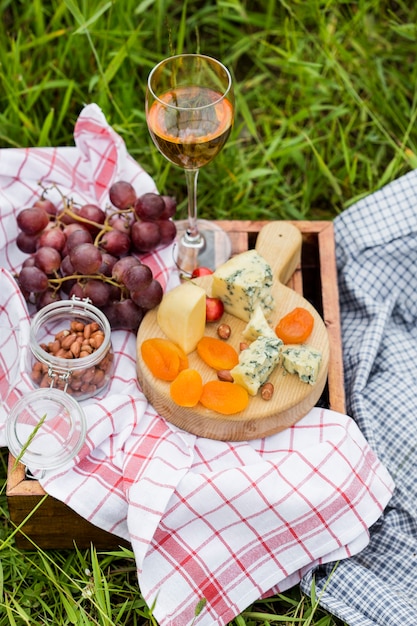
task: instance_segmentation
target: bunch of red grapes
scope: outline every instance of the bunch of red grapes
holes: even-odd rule
[[[154,193],[146,193],[138,197],[132,185],[125,181],[116,181],[109,189],[110,206],[105,210],[94,204],[75,205],[71,200],[63,197],[63,207],[59,209],[44,193],[31,207],[21,210],[16,217],[19,230],[16,243],[19,249],[28,255],[17,277],[19,285],[27,301],[35,304],[38,310],[52,302],[73,297],[89,300],[106,314],[112,328],[126,328],[136,331],[146,311],[152,309],[160,303],[163,293],[161,285],[153,276],[152,270],[139,259],[140,254],[150,252],[159,246],[172,242],[176,234],[176,228],[172,218],[176,209],[175,198]]]

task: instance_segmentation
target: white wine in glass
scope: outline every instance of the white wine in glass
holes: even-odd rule
[[[176,221],[178,233],[174,251],[179,269],[190,274],[197,266],[206,266],[214,269],[230,257],[231,245],[228,235],[214,223],[197,217],[197,181],[199,169],[216,157],[228,139],[234,121],[234,99],[232,79],[229,70],[216,59],[201,54],[182,54],[167,58],[156,65],[149,75],[146,98],[146,117],[149,131],[155,145],[165,158],[185,171],[188,197],[188,220]]]

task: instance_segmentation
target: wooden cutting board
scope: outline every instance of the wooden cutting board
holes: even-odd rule
[[[300,262],[302,241],[301,232],[290,223],[277,221],[267,224],[259,233],[256,245],[257,250],[271,266],[274,277],[273,294],[276,305],[271,321],[274,328],[279,319],[296,307],[306,307],[315,318],[314,329],[306,344],[322,352],[322,361],[318,378],[314,385],[301,382],[296,374],[287,374],[279,363],[269,379],[274,385],[274,393],[271,401],[265,401],[258,395],[250,398],[248,407],[237,415],[225,416],[211,411],[199,404],[193,408],[180,407],[171,401],[169,394],[169,383],[156,379],[150,372],[141,357],[140,346],[144,340],[153,337],[165,337],[158,324],[156,309],[148,312],[140,325],[137,337],[137,374],[143,392],[154,408],[172,424],[196,435],[217,440],[232,441],[248,440],[267,436],[291,426],[304,416],[318,401],[326,384],[329,359],[329,343],[327,331],[322,319],[313,306],[299,294],[285,285]],[[247,323],[226,313],[220,321],[230,325],[232,332],[229,342],[239,353],[239,344],[244,340],[241,334]],[[204,364],[195,351],[189,355],[189,366],[201,372],[204,382],[217,379],[216,372]],[[210,294],[212,277],[206,276],[195,280]],[[206,334],[216,337],[218,323],[206,324]]]

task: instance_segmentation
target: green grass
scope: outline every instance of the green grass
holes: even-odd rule
[[[155,179],[161,192],[177,196],[180,216],[186,211],[184,173],[165,162],[150,141],[144,114],[144,98],[147,74],[156,62],[173,53],[198,51],[221,59],[232,70],[236,93],[237,115],[234,130],[223,152],[199,174],[199,215],[222,219],[332,219],[354,202],[417,166],[417,67],[415,56],[417,33],[417,5],[405,0],[360,0],[356,2],[329,0],[223,0],[183,2],[179,0],[0,0],[0,147],[72,145],[74,122],[84,104],[95,101],[125,141],[129,151]],[[3,453],[0,489],[1,526],[0,561],[0,624],[152,624],[152,618],[138,593],[133,556],[127,553],[65,552],[43,553],[39,548],[24,554],[15,548],[5,500],[5,457]],[[278,623],[329,626],[339,623],[331,616],[317,609],[296,590],[255,606],[234,620],[234,626],[253,626]]]
[[[312,0],[295,2],[220,0],[216,2],[165,0],[117,0],[105,2],[81,0],[19,2],[3,0],[0,5],[4,17],[0,29],[0,146],[71,145],[74,123],[84,103],[99,103],[111,124],[122,134],[131,153],[155,179],[161,191],[176,195],[182,211],[185,207],[185,184],[182,172],[164,161],[149,139],[144,113],[144,95],[147,76],[154,63],[173,52],[198,51],[221,58],[230,68],[236,81],[237,113],[235,129],[223,153],[199,174],[199,206],[202,217],[262,219],[276,218],[309,219],[333,218],[351,203],[416,166],[416,67],[415,58],[417,7],[410,8],[410,3],[375,0],[344,2]]]

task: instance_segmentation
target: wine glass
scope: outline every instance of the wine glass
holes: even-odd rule
[[[179,269],[189,274],[198,266],[206,266],[214,269],[230,257],[231,245],[228,235],[213,222],[197,219],[197,181],[199,169],[215,158],[225,144],[231,131],[234,117],[234,97],[231,75],[227,68],[216,59],[200,54],[180,54],[166,59],[157,64],[149,74],[146,96],[146,116],[149,132],[157,148],[167,160],[185,171],[188,199],[188,219],[176,222],[178,234],[174,251]]]

